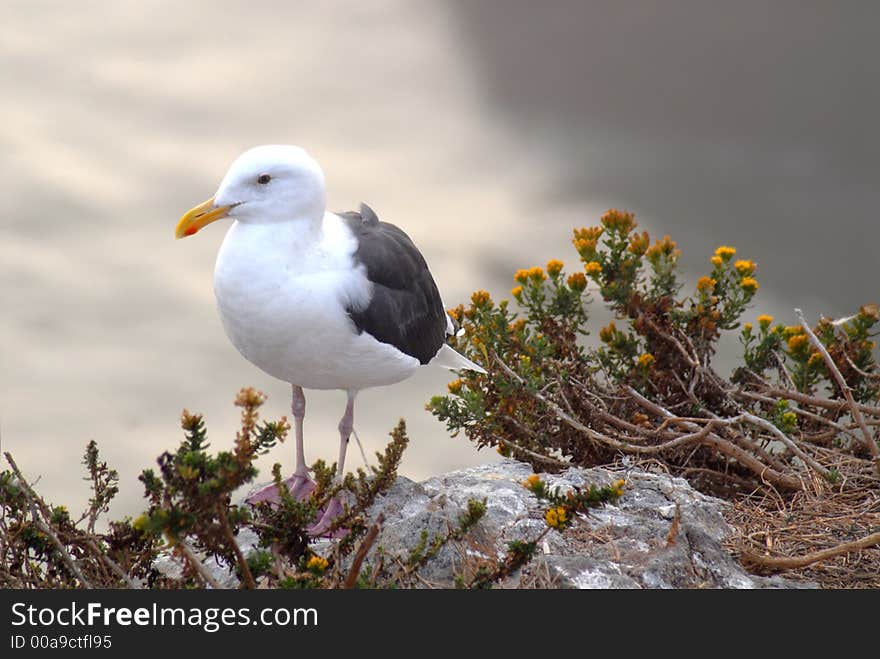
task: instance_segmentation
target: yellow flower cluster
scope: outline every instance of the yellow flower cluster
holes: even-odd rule
[[[747,323],[744,323],[743,328],[745,332],[750,333],[753,329],[753,324],[749,322],[745,322]]]
[[[572,242],[576,249],[582,257],[586,258],[596,254],[597,240],[577,239]]]
[[[546,268],[548,274],[552,277],[557,277],[564,267],[564,263],[560,261],[555,259],[551,259],[547,264]]]
[[[638,359],[639,366],[645,369],[650,369],[654,364],[656,360],[652,354],[648,353],[643,353],[645,354],[640,355]]]
[[[612,489],[615,496],[619,498],[623,495],[624,491],[625,483],[625,479],[619,479],[612,485]]]
[[[491,301],[490,295],[487,291],[483,290],[476,290],[472,295],[471,299],[473,304],[478,306],[484,304],[490,303]]]
[[[522,484],[525,488],[531,491],[534,491],[540,488],[544,484],[540,478],[537,474],[531,474]]]
[[[517,299],[519,299],[522,294],[522,290],[523,290],[521,285],[517,285],[511,289],[511,295],[515,297]]]
[[[783,330],[783,337],[787,339],[795,335],[804,334],[804,330],[803,327],[799,325],[793,326],[786,326]]]
[[[781,415],[781,420],[785,425],[792,426],[796,425],[797,421],[797,416],[795,412],[788,411]]]
[[[773,316],[767,314],[763,314],[758,316],[757,320],[761,328],[766,330],[773,322],[774,318]]]
[[[459,394],[462,388],[462,383],[461,379],[456,379],[455,381],[449,382],[447,386],[448,390],[452,394]]]
[[[592,277],[598,276],[602,271],[602,267],[600,263],[596,261],[590,261],[585,265],[585,269],[586,273]]]
[[[632,235],[628,249],[632,253],[638,256],[645,254],[649,247],[650,241],[649,235],[645,230],[640,234],[636,233]]]
[[[804,334],[797,334],[790,337],[787,342],[789,350],[792,352],[796,352],[804,350],[807,346],[809,342],[808,337]]]
[[[326,570],[329,565],[328,560],[323,557],[316,555],[312,555],[308,560],[305,567],[309,570],[317,572],[322,572]]]
[[[729,261],[736,253],[736,248],[729,246],[722,246],[724,245],[718,247],[715,251],[715,255],[719,257],[725,261]]]
[[[580,272],[577,272],[570,275],[567,279],[567,283],[569,287],[573,290],[578,292],[582,291],[586,288],[587,282],[584,274]]]
[[[817,351],[818,352],[813,352],[810,356],[808,360],[808,366],[812,367],[816,367],[819,363],[824,363],[824,358],[821,353]]]
[[[585,227],[583,228],[574,230],[573,244],[583,260],[592,260],[596,255],[598,240],[604,229],[601,227]]]
[[[711,263],[717,267],[721,267],[723,264],[723,260],[720,256],[716,255],[713,255],[710,259]]]
[[[600,219],[601,225],[610,231],[617,231],[625,235],[629,233],[636,225],[633,213],[613,209],[609,209]]]
[[[136,530],[141,532],[145,530],[147,526],[149,519],[148,515],[145,513],[136,518],[132,523],[132,527]]]
[[[714,291],[717,281],[713,278],[707,276],[703,276],[698,280],[697,285],[697,290],[704,293],[710,293]]]
[[[737,260],[734,265],[735,268],[739,274],[744,276],[753,274],[756,268],[756,264],[749,260]]]
[[[605,343],[611,343],[614,338],[616,331],[616,327],[614,322],[610,322],[608,325],[600,329],[599,335],[600,339]]]
[[[678,251],[676,248],[676,243],[666,234],[662,240],[656,240],[654,244],[645,252],[649,259],[653,259],[661,256],[674,257],[678,257]]]
[[[557,506],[547,510],[545,514],[545,520],[547,525],[558,530],[563,530],[568,522],[568,510],[563,506]]]
[[[759,289],[759,285],[757,280],[750,276],[746,276],[741,280],[739,285],[742,289],[748,293],[753,294]]]
[[[588,240],[597,241],[604,231],[603,227],[595,226],[593,227],[585,227],[574,230],[574,240]]]

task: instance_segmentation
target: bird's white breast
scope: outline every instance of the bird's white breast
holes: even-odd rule
[[[214,284],[219,313],[227,336],[245,358],[274,377],[307,388],[330,389],[356,389],[393,383],[406,378],[415,371],[419,361],[388,345],[377,341],[367,333],[358,333],[346,310],[347,305],[367,302],[371,285],[361,267],[355,267],[353,255],[357,247],[355,238],[341,219],[328,213],[320,224],[312,224],[307,220],[265,224],[235,222],[228,232],[219,252],[215,269]]]

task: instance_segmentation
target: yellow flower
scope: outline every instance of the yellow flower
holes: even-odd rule
[[[136,530],[141,532],[145,530],[149,521],[149,516],[145,513],[136,518],[132,523],[132,527]]]
[[[316,555],[312,555],[308,560],[306,564],[307,569],[313,571],[318,572],[322,572],[326,570],[329,565],[328,560],[323,557]]]
[[[809,342],[808,337],[804,334],[798,334],[790,337],[787,342],[790,351],[795,352],[799,351],[805,348]]]
[[[583,258],[590,258],[596,254],[597,243],[596,239],[579,238],[572,241],[576,249]]]
[[[560,530],[564,529],[568,519],[568,510],[563,506],[556,506],[558,507],[549,508],[545,514],[545,520],[549,527]]]
[[[612,486],[612,490],[614,495],[619,498],[623,495],[624,491],[625,483],[625,479],[618,479]]]
[[[604,228],[597,226],[587,228],[586,227],[574,230],[574,240],[597,240],[604,231]]]
[[[707,276],[704,276],[699,279],[697,283],[697,287],[698,291],[705,293],[713,292],[717,282],[715,279]]]
[[[654,245],[647,250],[646,254],[650,260],[655,260],[662,256],[675,260],[678,256],[679,252],[676,248],[676,243],[670,239],[669,235],[665,235],[663,239],[655,241]]]
[[[796,425],[797,421],[797,416],[795,412],[788,411],[781,415],[781,421],[786,425],[791,426]]]
[[[459,309],[457,308],[453,308],[451,309],[447,309],[446,311],[449,316],[454,320],[460,322],[461,318],[460,319]]]
[[[648,233],[644,231],[640,234],[635,234],[631,237],[629,246],[628,247],[628,251],[638,256],[644,255],[649,246],[650,240]]]
[[[511,293],[515,298],[519,299],[522,293],[522,286],[518,285],[511,289]]]
[[[490,303],[491,299],[489,293],[484,290],[478,290],[473,293],[471,299],[473,304],[478,306],[484,304]]]
[[[817,366],[819,364],[824,362],[824,358],[821,353],[817,351],[818,352],[813,352],[810,356],[808,360],[808,366],[813,367]]]
[[[645,369],[651,368],[655,362],[655,358],[652,354],[648,353],[643,353],[638,359],[639,366]]]
[[[450,393],[455,394],[459,394],[462,388],[462,383],[461,379],[457,379],[448,383],[447,387]]]
[[[567,283],[570,288],[575,291],[581,292],[585,289],[587,284],[586,279],[583,273],[579,272],[575,272],[567,278]]]
[[[745,276],[740,282],[740,287],[748,293],[753,294],[759,289],[759,285],[757,280],[749,276]]]
[[[548,273],[552,277],[556,277],[560,273],[564,266],[564,263],[560,261],[555,259],[551,259],[547,264],[546,268]]]
[[[743,324],[743,328],[746,333],[751,333],[753,328],[753,327],[752,323],[747,322]]]
[[[528,281],[529,275],[528,270],[520,269],[515,273],[514,280],[520,284],[524,284]]]
[[[784,327],[783,332],[783,337],[787,339],[792,336],[804,333],[803,327],[799,325],[795,326],[788,326]]]
[[[532,268],[528,272],[528,276],[537,282],[546,280],[546,276],[542,268],[537,266]]]
[[[734,247],[726,246],[719,246],[715,251],[715,255],[721,257],[724,261],[728,261],[736,254],[736,250]]]
[[[716,267],[720,267],[723,263],[723,261],[721,257],[717,255],[713,255],[710,259],[710,260]]]
[[[590,261],[585,265],[585,269],[586,273],[592,277],[598,276],[602,271],[602,267],[600,263],[596,261]]]
[[[610,322],[608,325],[600,329],[599,336],[601,340],[605,343],[611,343],[613,339],[616,332],[616,327],[614,322]]]
[[[531,474],[522,484],[527,490],[533,491],[539,487],[542,483],[540,477],[536,474]]]
[[[774,317],[770,315],[765,314],[758,316],[757,320],[761,328],[765,330],[773,323]]]
[[[756,268],[756,264],[749,260],[737,260],[734,265],[735,268],[740,275],[750,275],[754,272]]]
[[[629,233],[636,225],[633,214],[629,212],[613,209],[609,209],[600,219],[601,224],[609,230],[616,230],[625,235]]]

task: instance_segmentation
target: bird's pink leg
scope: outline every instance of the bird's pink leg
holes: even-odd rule
[[[288,478],[283,481],[289,489],[291,496],[301,500],[306,499],[314,489],[316,485],[309,475],[304,456],[303,437],[303,429],[305,409],[305,398],[302,388],[296,385],[292,385],[292,403],[291,408],[294,419],[296,446],[296,465],[294,473]],[[280,500],[280,496],[274,483],[259,490],[246,499],[247,503],[254,504],[264,501],[276,503]]]
[[[337,465],[336,483],[341,482],[344,474],[344,465],[347,447],[353,428],[353,410],[355,398],[357,394],[357,390],[349,390],[347,394],[347,403],[344,415],[339,423],[340,443],[339,457]],[[316,537],[325,534],[336,518],[340,516],[344,511],[342,503],[338,497],[333,497],[329,502],[318,522],[308,530],[309,536]],[[341,529],[336,531],[333,535],[344,535],[348,531]]]

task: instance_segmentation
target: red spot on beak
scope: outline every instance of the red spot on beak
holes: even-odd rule
[[[190,236],[195,234],[198,230],[195,226],[187,228],[184,232],[185,236]]]

